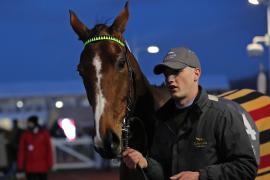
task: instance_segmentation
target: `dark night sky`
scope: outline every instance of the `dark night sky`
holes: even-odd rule
[[[246,51],[246,45],[251,42],[253,37],[257,35],[263,35],[267,32],[266,6],[253,6],[248,4],[248,0],[208,0],[204,1],[192,0],[130,0],[130,18],[124,35],[133,51],[136,51],[142,68],[147,77],[152,81],[161,77],[153,76],[152,70],[153,66],[161,61],[165,54],[171,47],[186,46],[194,50],[198,55],[201,61],[203,70],[203,76],[224,76],[231,80],[238,79],[254,75],[258,72],[259,61],[268,66],[267,49],[262,57],[254,59],[249,58]],[[75,81],[80,79],[76,71],[76,67],[83,46],[70,26],[68,10],[72,9],[90,29],[98,22],[106,21],[110,24],[124,6],[125,0],[48,0],[44,1],[36,0],[0,0],[0,21],[1,25],[0,32],[1,45],[0,56],[0,83],[5,83],[53,81]],[[161,50],[159,54],[152,55],[147,53],[145,48],[152,44],[160,46]]]

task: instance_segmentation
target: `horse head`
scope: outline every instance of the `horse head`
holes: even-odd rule
[[[97,24],[91,29],[89,28],[80,21],[74,12],[70,11],[70,22],[73,29],[85,46],[81,54],[77,70],[82,78],[89,102],[93,108],[95,123],[94,145],[97,151],[105,158],[111,158],[115,157],[121,153],[121,148],[122,144],[121,140],[122,132],[122,122],[126,115],[132,93],[131,91],[132,81],[131,77],[134,69],[136,69],[137,64],[133,65],[135,61],[130,62],[128,59],[134,59],[134,58],[126,46],[125,41],[122,35],[125,31],[125,27],[127,23],[129,14],[128,7],[128,3],[126,3],[125,7],[115,19],[111,26],[108,26],[104,24]],[[135,66],[135,68],[131,70],[131,66]]]

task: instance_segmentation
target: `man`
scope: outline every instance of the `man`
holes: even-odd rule
[[[173,48],[167,54],[163,62],[154,67],[154,74],[164,74],[167,86],[171,95],[171,99],[162,107],[157,111],[157,120],[155,126],[155,133],[151,150],[149,157],[145,158],[136,150],[129,148],[123,152],[123,159],[125,163],[129,168],[134,169],[138,166],[144,169],[150,180],[151,179],[194,180],[205,180],[209,179],[214,180],[250,180],[255,179],[257,169],[257,165],[251,145],[243,124],[241,115],[225,104],[219,101],[217,97],[209,96],[203,88],[199,84],[199,80],[201,73],[201,66],[198,58],[194,52],[186,48]]]
[[[38,123],[38,117],[34,115],[29,117],[27,121],[27,129],[22,135],[20,140],[18,156],[18,169],[26,172],[27,180],[47,180],[47,172],[51,169],[53,164],[52,153],[52,149],[50,136],[47,130],[40,127]]]

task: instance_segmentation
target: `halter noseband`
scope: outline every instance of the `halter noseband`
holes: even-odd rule
[[[129,137],[130,119],[132,118],[134,111],[135,101],[136,93],[135,74],[128,57],[128,48],[126,44],[117,38],[116,38],[112,36],[104,35],[102,36],[97,36],[90,38],[84,42],[85,47],[86,46],[89,44],[94,43],[100,41],[108,40],[109,41],[113,41],[117,43],[123,47],[125,47],[125,58],[127,65],[129,76],[129,93],[127,99],[126,115],[125,116],[122,125],[122,136],[123,150],[127,149],[129,145],[128,142]]]

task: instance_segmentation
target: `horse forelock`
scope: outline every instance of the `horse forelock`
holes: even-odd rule
[[[108,35],[110,34],[110,30],[108,26],[104,24],[97,24],[91,31],[91,32],[90,36],[95,36],[104,35]]]

